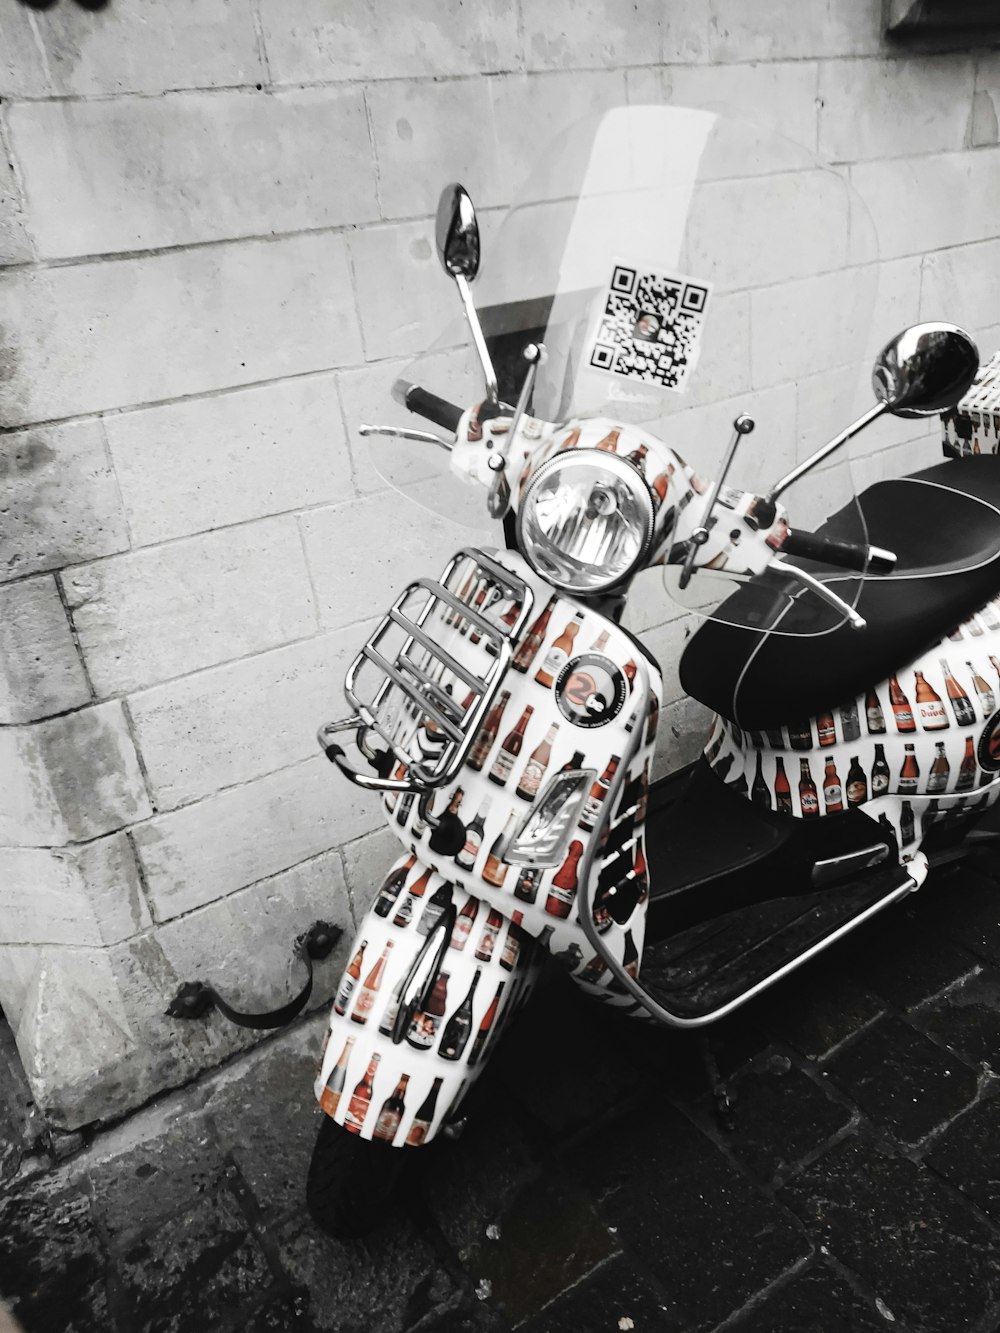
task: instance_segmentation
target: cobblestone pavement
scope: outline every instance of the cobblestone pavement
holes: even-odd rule
[[[714,1050],[737,1095],[736,1129],[718,1127],[694,1037],[648,1030],[606,1014],[554,977],[520,1018],[482,1080],[465,1137],[413,1153],[403,1196],[378,1233],[364,1243],[338,1244],[317,1233],[302,1209],[302,1185],[317,1121],[310,1086],[324,1018],[319,1014],[225,1069],[98,1135],[56,1164],[22,1093],[0,1117],[0,1287],[28,1333],[338,1330],[342,1333],[617,1332],[837,1333],[993,1331],[1000,1325],[1000,1078],[1000,890],[982,865],[938,874],[924,892],[715,1030]]]

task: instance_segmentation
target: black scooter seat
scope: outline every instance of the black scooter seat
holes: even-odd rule
[[[760,604],[753,585],[779,579],[784,586],[790,581],[771,570],[730,596],[721,612],[731,623],[706,621],[688,643],[680,664],[680,682],[687,693],[745,728],[763,729],[805,719],[860,694],[924,652],[1000,590],[1000,458],[972,457],[947,461],[907,477],[875,483],[859,496],[869,543],[896,552],[898,564],[891,575],[865,577],[856,606],[868,625],[861,631],[844,624],[824,632],[836,615],[813,595],[801,595],[781,619],[781,631],[747,626],[752,608]],[[832,538],[857,540],[858,526],[853,506],[834,515],[819,531]],[[851,601],[858,576],[830,574],[829,567],[796,560]]]

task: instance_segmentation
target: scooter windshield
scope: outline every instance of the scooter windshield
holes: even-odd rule
[[[681,458],[698,494],[718,476],[739,414],[752,416],[755,428],[738,445],[715,511],[720,523],[739,492],[767,496],[775,485],[873,402],[863,366],[876,289],[876,238],[867,212],[843,176],[820,163],[810,151],[755,125],[699,110],[666,106],[629,106],[581,122],[549,144],[497,228],[481,218],[483,261],[473,290],[504,403],[515,403],[525,373],[524,346],[545,344],[530,407],[535,419],[560,423],[600,416],[623,428],[637,425]],[[851,479],[848,446],[780,494],[792,528],[813,530],[835,511],[837,540],[863,544],[867,538]],[[461,313],[450,328],[402,377],[465,407],[484,398],[483,378]],[[701,569],[682,591],[668,574],[668,587],[693,611],[744,621],[732,573]],[[446,471],[447,454],[423,460],[422,499],[480,526],[485,517],[485,491],[455,479],[432,499],[431,470]],[[817,618],[778,614],[802,589],[778,577],[768,618],[780,632],[815,633],[836,627],[843,617],[826,605]],[[375,464],[393,484],[401,484],[400,445],[381,448]],[[850,606],[857,600],[862,578],[839,571],[835,592]],[[658,556],[676,572],[682,554],[668,545]]]

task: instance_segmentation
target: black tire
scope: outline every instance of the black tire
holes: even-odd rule
[[[366,1235],[385,1219],[389,1202],[404,1164],[403,1150],[381,1143],[376,1143],[349,1132],[327,1116],[323,1114],[308,1172],[306,1190],[307,1207],[314,1221],[327,1234],[339,1239],[352,1239]]]

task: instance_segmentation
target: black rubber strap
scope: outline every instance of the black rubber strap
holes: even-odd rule
[[[256,1030],[269,1030],[284,1026],[302,1012],[311,995],[313,983],[313,961],[327,957],[342,934],[342,928],[318,921],[309,931],[295,941],[295,952],[302,957],[307,969],[307,979],[301,990],[289,1001],[275,1009],[258,1013],[247,1013],[236,1010],[226,1002],[210,984],[199,981],[184,983],[166,1010],[167,1016],[183,1019],[202,1018],[214,1008],[235,1025]]]
[[[864,572],[868,566],[869,556],[869,546],[863,543],[852,543],[830,539],[807,531],[792,530],[788,532],[780,548],[782,553],[797,556],[840,567]]]

